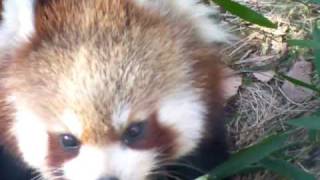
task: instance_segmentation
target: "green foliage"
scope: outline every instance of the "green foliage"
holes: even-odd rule
[[[318,4],[320,4],[320,0],[310,0],[307,2]]]
[[[227,11],[249,22],[262,26],[270,28],[277,28],[277,25],[273,23],[268,19],[262,15],[251,9],[234,1],[230,0],[211,0],[215,3],[222,7]]]
[[[232,155],[229,160],[224,163],[216,168],[207,175],[199,178],[196,180],[217,180],[225,178],[236,174],[264,169],[270,170],[278,174],[291,179],[298,180],[315,180],[314,176],[293,165],[285,160],[272,158],[270,156],[280,150],[288,148],[288,139],[290,135],[295,133],[295,131],[291,131],[283,133],[277,134],[266,138],[257,144],[242,150]]]
[[[320,130],[320,116],[318,115],[314,115],[312,116],[306,117],[294,119],[287,122],[287,124],[297,127],[306,128],[306,129],[315,130]]]
[[[316,71],[317,69],[317,72],[320,76],[320,30],[318,26],[316,24],[312,34],[313,35],[313,39],[316,43],[316,44],[313,48],[315,56],[315,62],[314,60]]]
[[[315,85],[306,83],[297,79],[295,79],[293,78],[280,73],[279,72],[279,76],[288,81],[298,86],[299,86],[312,90],[320,95],[320,89]]]
[[[320,44],[316,41],[312,40],[288,40],[287,43],[288,41],[288,45],[293,46],[299,46],[301,48],[320,48]]]
[[[255,145],[245,149],[241,150],[238,152],[232,155],[229,160],[220,166],[219,166],[210,173],[210,178],[207,179],[221,179],[240,172],[251,165],[263,159],[272,153],[283,148],[286,144],[287,138],[288,140],[289,134],[287,133],[283,134],[280,134],[271,136],[265,139],[261,142]]]
[[[271,158],[267,158],[263,160],[262,159],[261,163],[263,167],[285,177],[287,177],[293,180],[316,180],[316,178],[308,173],[307,173],[301,169],[284,160],[277,159]]]
[[[301,48],[308,48],[313,50],[315,58],[314,62],[316,71],[320,76],[320,30],[318,26],[316,24],[312,33],[312,40],[290,40],[289,39],[288,44],[292,46],[297,46]]]

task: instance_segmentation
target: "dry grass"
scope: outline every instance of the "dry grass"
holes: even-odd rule
[[[262,82],[254,78],[252,73],[257,71],[274,70],[283,72],[287,72],[293,63],[298,57],[309,61],[311,57],[309,51],[300,49],[288,48],[286,41],[288,39],[304,39],[309,37],[313,26],[315,19],[320,17],[320,6],[314,5],[307,5],[301,1],[289,0],[236,0],[263,14],[274,22],[278,22],[278,29],[268,29],[249,24],[227,13],[222,14],[222,20],[229,23],[233,32],[240,35],[239,41],[231,46],[225,49],[225,53],[229,54],[230,59],[227,63],[232,67],[240,72],[244,80],[243,84],[237,96],[232,103],[237,109],[228,127],[233,142],[233,150],[236,151],[240,149],[256,143],[267,136],[277,131],[286,129],[285,122],[292,118],[307,114],[320,108],[320,103],[319,99],[311,98],[302,103],[298,103],[294,102],[285,95],[281,89],[283,82],[275,77],[269,82]],[[320,179],[320,155],[316,156],[311,156],[320,152],[320,148],[311,144],[291,150],[286,153],[293,157],[293,161],[299,166],[318,175]],[[236,178],[244,180],[255,179],[280,179],[268,172],[260,172],[244,176],[240,176]],[[306,139],[305,132],[302,131],[293,141]]]

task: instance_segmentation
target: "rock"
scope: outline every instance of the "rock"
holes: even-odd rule
[[[296,85],[288,81],[285,81],[282,87],[283,92],[285,93],[288,98],[295,102],[300,103],[310,99],[314,94],[312,90]],[[302,81],[306,83],[311,83],[312,64],[311,63],[304,60],[302,60],[296,62],[287,74],[287,76],[291,77],[298,80]]]

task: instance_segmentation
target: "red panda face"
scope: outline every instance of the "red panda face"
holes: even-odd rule
[[[4,3],[4,21],[0,29],[0,38],[4,39],[13,33],[16,37],[5,46],[0,44],[1,59],[6,60],[1,81],[6,91],[6,95],[2,97],[8,107],[12,109],[9,136],[16,140],[16,146],[23,160],[30,166],[37,169],[45,178],[52,179],[81,180],[117,179],[122,180],[141,180],[150,178],[159,173],[158,169],[164,165],[193,152],[205,135],[208,110],[206,99],[209,94],[206,86],[215,94],[211,97],[219,110],[222,103],[219,81],[220,71],[213,52],[207,48],[207,42],[203,42],[192,22],[199,17],[190,14],[190,21],[186,16],[183,22],[177,22],[176,18],[185,16],[187,12],[172,16],[175,4],[157,3],[153,5],[151,1],[103,0],[54,0],[42,3],[24,0],[25,6],[21,6],[15,1]],[[208,72],[197,69],[200,59],[210,59],[216,79],[212,85],[207,86]],[[10,31],[12,18],[21,23],[17,25],[18,30]],[[196,1],[190,0],[189,4],[202,10],[204,6],[198,5]],[[25,22],[19,13],[30,17],[30,22]],[[9,14],[10,8],[16,9],[17,14]],[[215,26],[210,27],[223,35]],[[167,13],[162,12],[162,8],[168,8]],[[161,11],[154,9],[158,6]]]
[[[162,96],[154,103],[146,103],[149,107],[144,106],[144,99],[137,99],[140,103],[134,104],[128,100],[122,100],[119,106],[113,106],[111,102],[100,107],[95,104],[98,100],[94,98],[89,102],[85,99],[90,96],[83,96],[74,102],[65,94],[60,94],[66,102],[57,104],[59,108],[53,106],[59,98],[55,96],[45,95],[49,98],[33,103],[27,96],[33,93],[22,94],[13,92],[10,103],[16,107],[15,119],[12,133],[17,139],[18,148],[24,160],[32,166],[39,169],[45,177],[53,178],[61,176],[67,179],[97,179],[103,176],[115,176],[121,179],[145,179],[163,164],[191,152],[196,146],[203,135],[203,130],[205,107],[200,100],[200,96],[190,88],[180,91],[172,92]],[[110,113],[96,111],[101,108],[110,111]],[[97,87],[93,86],[91,90],[95,91]],[[41,96],[38,92],[33,96]]]

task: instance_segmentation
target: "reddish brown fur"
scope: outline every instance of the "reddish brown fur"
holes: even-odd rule
[[[3,87],[0,86],[0,145],[6,144],[7,145],[6,148],[11,152],[12,152],[17,155],[21,153],[18,150],[15,137],[11,135],[8,131],[11,128],[12,124],[12,116],[13,110],[9,104],[5,101],[6,93]]]
[[[197,75],[198,81],[195,82],[195,86],[201,87],[205,90],[202,95],[202,99],[206,104],[209,108],[208,119],[206,127],[209,127],[215,130],[215,126],[219,127],[224,125],[223,118],[223,106],[224,102],[222,85],[223,75],[223,71],[224,65],[219,61],[221,58],[218,52],[216,52],[217,47],[204,47],[194,50],[192,55],[194,59],[198,59],[198,62],[194,64],[194,68],[198,73]],[[206,137],[213,132],[207,131]]]
[[[14,58],[13,63],[5,70],[6,86],[32,103],[33,110],[45,117],[51,117],[46,119],[49,123],[58,119],[57,115],[62,114],[64,107],[71,108],[80,118],[85,128],[80,140],[85,144],[105,145],[120,139],[119,135],[111,126],[112,107],[117,107],[121,101],[130,101],[133,107],[142,107],[153,106],[159,99],[178,87],[193,80],[193,85],[205,90],[203,97],[207,104],[212,106],[211,112],[216,118],[213,124],[220,124],[218,115],[222,110],[221,71],[220,58],[215,48],[199,40],[191,24],[167,17],[161,17],[156,13],[143,11],[135,6],[128,0],[55,0],[38,4],[36,8],[36,33],[30,44],[26,44]],[[148,128],[152,131],[146,140],[137,144],[132,148],[143,149],[169,147],[175,143],[176,134],[169,128],[160,126],[154,113],[150,119]],[[49,165],[57,166],[74,156],[65,152],[61,152],[55,136],[50,135],[50,153],[48,159]],[[65,94],[66,90],[72,89],[67,82],[78,84],[84,83],[83,87],[76,86],[74,94],[82,94],[74,99]],[[83,46],[84,50],[80,57],[85,59],[84,66],[71,72],[72,67],[79,63],[75,56]],[[187,79],[184,68],[191,64],[195,74],[194,79]],[[97,89],[101,86],[105,88],[96,94],[89,94],[85,88],[93,86]],[[79,78],[80,74],[85,74],[90,81],[99,80],[96,84],[90,84],[88,80]],[[130,76],[135,76],[133,87],[127,85],[131,82]],[[166,153],[174,154],[175,149],[169,148]],[[110,74],[104,72],[111,66]],[[127,69],[131,74],[123,74]],[[141,69],[134,70],[135,66]]]
[[[163,127],[158,121],[157,115],[158,114],[154,113],[149,117],[148,121],[145,134],[144,133],[145,138],[141,141],[130,146],[131,148],[136,149],[142,149],[142,150],[158,148],[163,154],[167,155],[174,154],[175,149],[176,145],[175,138],[178,135],[169,127]]]
[[[70,150],[66,150],[62,147],[60,142],[59,135],[57,134],[49,133],[49,152],[47,158],[47,162],[49,167],[59,167],[65,162],[77,156],[79,152],[78,149]]]
[[[103,144],[101,145],[111,144],[120,140],[119,134],[112,129],[97,129],[90,126],[86,127],[85,127],[80,139],[84,144]],[[101,137],[105,137],[103,139],[103,141]]]
[[[54,43],[59,40],[60,36],[69,36],[67,42],[60,44],[65,51],[69,51],[69,47],[74,46],[68,42],[80,44],[87,41],[92,36],[98,36],[95,45],[97,49],[105,43],[98,40],[113,38],[113,42],[116,42],[122,38],[124,32],[133,27],[140,26],[145,29],[153,31],[154,28],[157,27],[156,33],[167,35],[167,29],[170,24],[166,24],[167,21],[151,14],[140,13],[141,10],[137,8],[127,1],[123,0],[120,1],[116,0],[104,1],[100,0],[90,1],[77,1],[71,0],[67,1],[61,0],[46,3],[38,6],[36,12],[36,23],[37,35],[34,39],[32,49],[29,49],[35,51],[39,48],[43,48],[44,45]],[[64,67],[70,66],[70,60],[66,59],[56,60],[59,62],[48,62],[44,64],[40,64],[31,58],[28,63],[22,58],[18,58],[16,68],[10,71],[15,71],[26,72],[27,68],[31,67],[30,71],[31,77],[27,79],[27,84],[21,86],[28,86],[32,89],[36,86],[42,86],[42,83],[52,82],[53,84],[57,76],[64,74]],[[81,117],[88,117],[83,119],[87,126],[82,139],[86,143],[106,143],[105,137],[116,137],[110,128],[106,132],[106,128],[99,130],[96,125],[92,123],[91,115],[85,114]],[[82,18],[78,18],[78,15],[87,11],[87,16],[94,16],[95,12],[91,12],[90,6],[98,12],[97,18],[90,19]],[[153,92],[153,95],[144,91],[139,95],[140,97],[151,96],[147,99],[153,100],[163,92]],[[172,48],[164,49],[163,54],[159,54],[161,58],[166,58]],[[167,72],[168,76],[172,73],[170,79],[174,76],[181,76],[175,73],[177,67]],[[43,74],[40,70],[49,68],[55,70],[50,74]],[[106,117],[110,117],[110,112],[106,112],[105,110],[101,110],[100,114]],[[47,57],[55,56],[57,52],[52,53],[48,52]],[[59,110],[53,108],[59,107],[59,102],[55,102],[58,103],[51,108],[59,112]],[[168,80],[163,77],[165,81],[157,83],[162,86]],[[168,86],[179,86],[174,81]],[[159,64],[162,62],[157,62],[159,67],[163,66],[167,69],[164,64]],[[52,92],[47,98],[52,96],[58,98]],[[164,88],[158,88],[156,86],[151,89],[159,89],[159,91]],[[92,32],[93,29],[99,29],[99,32]],[[69,32],[79,33],[81,34],[68,34]],[[50,89],[49,92],[58,91],[54,89]],[[88,114],[87,104],[84,107]],[[173,52],[169,56],[173,56],[177,53]],[[78,114],[82,114],[83,110],[79,110]],[[111,34],[111,37],[105,37],[107,34]],[[169,63],[175,66],[174,61]],[[138,91],[139,87],[137,87],[133,90]],[[56,101],[49,100],[52,104]],[[108,121],[103,122],[108,126]],[[58,63],[64,63],[59,66]],[[32,79],[38,79],[36,82]],[[36,71],[32,70],[36,67]],[[39,80],[39,75],[42,76]],[[33,81],[34,84],[29,83]],[[80,30],[85,32],[80,32]]]

